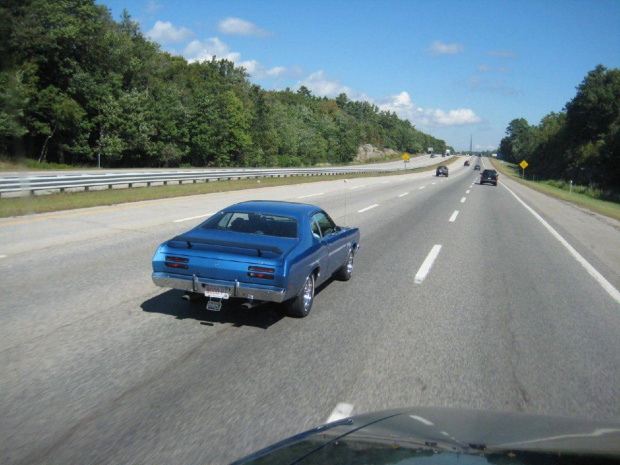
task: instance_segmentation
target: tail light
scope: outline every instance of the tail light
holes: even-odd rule
[[[248,277],[262,279],[274,279],[274,275],[275,269],[266,267],[250,266],[247,273]]]
[[[189,259],[181,257],[170,256],[166,256],[165,259],[165,266],[172,268],[183,269],[188,269],[188,265]]]

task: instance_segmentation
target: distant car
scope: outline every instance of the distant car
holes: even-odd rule
[[[437,167],[436,172],[436,176],[442,176],[442,175],[447,177],[449,176],[449,172],[448,167],[442,165],[442,166]]]
[[[469,160],[467,160],[464,162],[464,166],[470,166]]]
[[[475,164],[474,170],[478,170],[478,172],[481,168],[481,167],[478,163],[476,166]]]
[[[431,153],[430,158],[435,158],[435,156],[436,155],[432,154]]]
[[[482,172],[480,180],[480,185],[487,183],[490,183],[497,187],[498,176],[498,173],[494,170],[488,169],[486,169]]]
[[[360,246],[360,232],[358,228],[337,226],[327,213],[317,206],[299,203],[270,201],[247,201],[227,207],[194,228],[161,244],[155,253],[152,263],[153,269],[152,279],[157,286],[185,291],[189,301],[203,295],[208,299],[207,310],[221,310],[222,301],[231,298],[242,299],[244,308],[250,308],[262,302],[283,303],[289,315],[295,317],[305,317],[311,309],[316,287],[326,282],[333,276],[344,281],[350,280],[353,270],[354,256]]]

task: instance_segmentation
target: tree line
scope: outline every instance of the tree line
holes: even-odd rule
[[[350,162],[355,158],[359,145],[367,143],[404,152],[419,153],[431,146],[440,151],[447,149],[445,142],[419,131],[408,121],[389,111],[382,111],[373,103],[350,100],[345,93],[334,99],[316,97],[304,86],[295,91],[267,91],[250,82],[246,71],[229,60],[215,58],[192,63],[161,50],[159,45],[147,39],[125,10],[117,23],[105,6],[95,4],[93,0],[3,0],[0,14],[0,152],[11,158],[25,157],[43,161],[85,166],[101,165],[111,167],[234,166],[292,166]]]
[[[595,186],[605,189],[620,190],[620,68],[609,69],[599,64],[595,69],[589,72],[578,87],[575,97],[567,103],[561,112],[551,112],[543,118],[538,125],[530,125],[525,118],[513,119],[506,128],[506,136],[501,140],[500,151],[505,160],[516,163],[526,160],[529,165],[526,171],[540,179],[571,181],[577,184]]]

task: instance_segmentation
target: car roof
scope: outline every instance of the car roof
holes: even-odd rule
[[[241,211],[249,213],[262,213],[300,218],[300,217],[317,212],[322,209],[315,205],[292,202],[263,200],[254,200],[252,201],[247,201],[231,205],[222,210],[225,211]]]

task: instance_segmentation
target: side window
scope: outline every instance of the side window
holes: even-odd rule
[[[312,233],[315,237],[319,238],[322,236],[321,235],[318,223],[317,224],[316,217],[315,219],[313,216],[311,225]]]
[[[313,233],[315,233],[314,228],[315,228],[315,224],[318,225],[322,238],[333,233],[335,229],[335,225],[331,219],[326,213],[321,211],[313,215]]]

